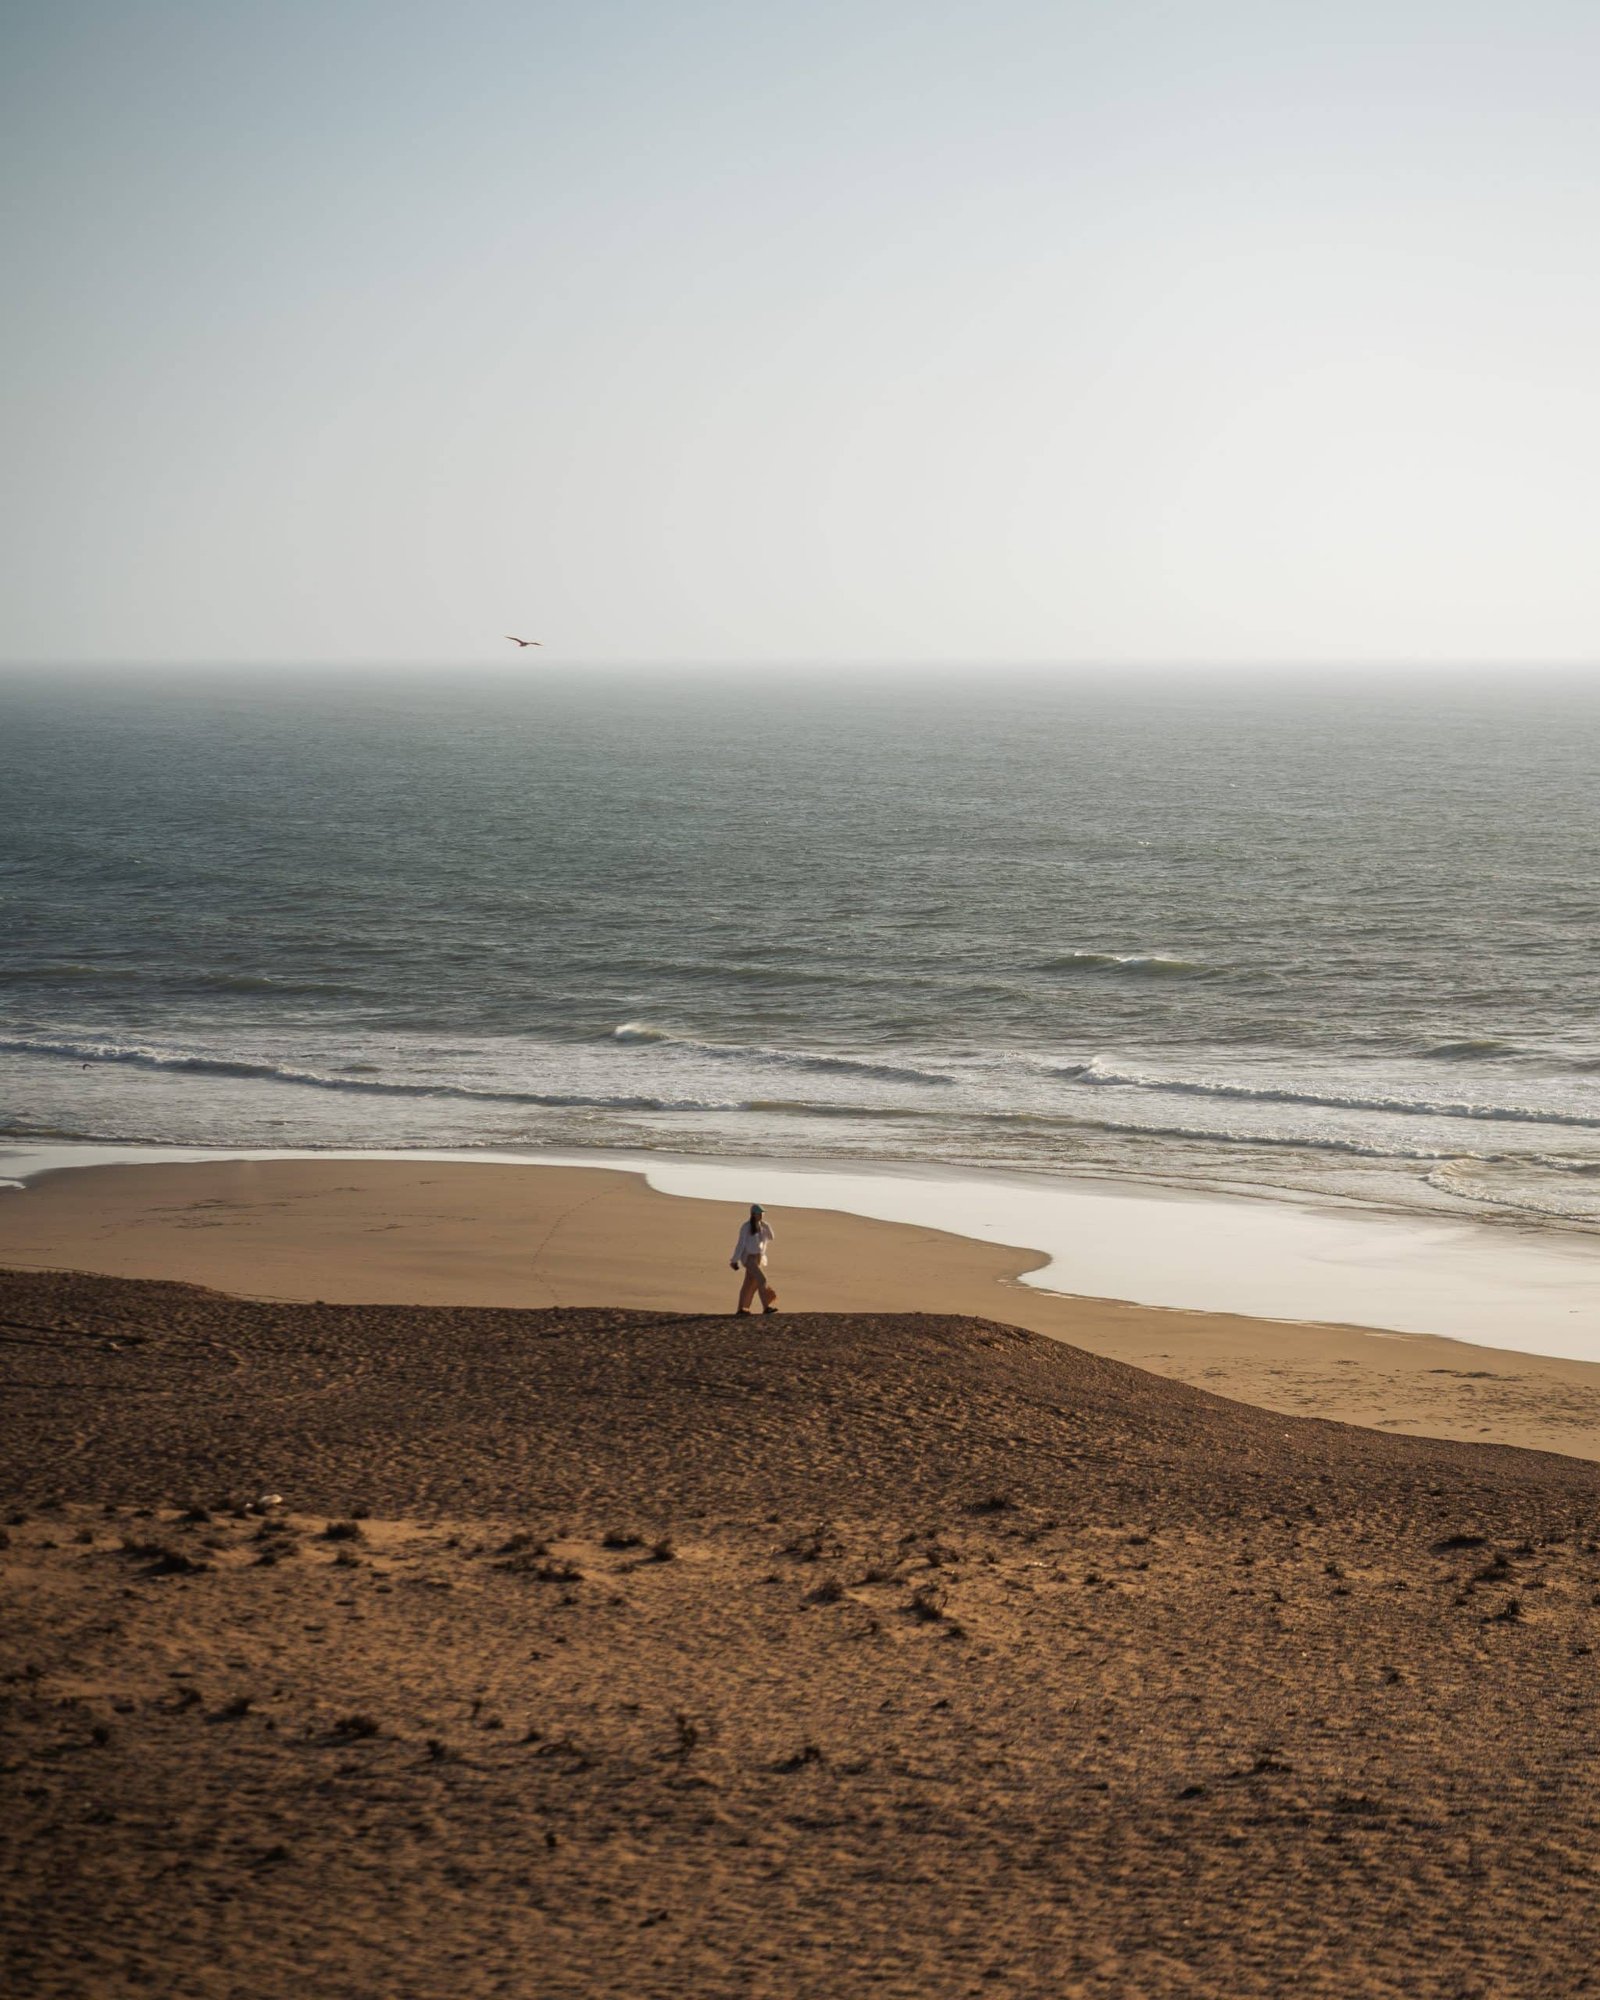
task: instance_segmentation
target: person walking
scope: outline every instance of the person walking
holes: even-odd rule
[[[773,1231],[764,1219],[761,1204],[751,1206],[749,1220],[742,1226],[730,1264],[731,1269],[744,1271],[737,1309],[739,1315],[749,1316],[753,1299],[759,1293],[764,1314],[779,1310],[777,1295],[766,1279],[766,1251],[773,1239]]]

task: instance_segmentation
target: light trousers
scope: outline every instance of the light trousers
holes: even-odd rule
[[[744,1312],[749,1310],[758,1292],[765,1310],[776,1305],[777,1293],[767,1282],[765,1273],[758,1258],[749,1257],[744,1260],[744,1276],[739,1297],[738,1310]]]

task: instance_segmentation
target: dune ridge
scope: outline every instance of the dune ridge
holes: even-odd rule
[[[1595,1651],[1600,1641],[1600,1468],[1575,1458],[1393,1436],[1255,1409],[994,1322],[921,1314],[795,1315],[772,1323],[638,1310],[271,1305],[178,1285],[55,1274],[0,1275],[5,1710],[4,1925],[17,1994],[620,1995],[1555,1995],[1595,1990]]]

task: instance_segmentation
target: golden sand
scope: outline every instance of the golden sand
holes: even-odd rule
[[[1404,1437],[1254,1409],[989,1320],[861,1308],[748,1319],[651,1309],[270,1303],[145,1281],[0,1272],[2,1774],[0,1932],[10,1994],[422,2000],[947,2000],[979,1994],[1022,2000],[1541,2000],[1593,1991],[1600,1954],[1596,1648],[1600,1643],[1600,1468],[1579,1458]],[[338,1196],[330,1175],[162,1181],[166,1237],[142,1246],[109,1218],[100,1256],[249,1257],[254,1289],[363,1291],[480,1284],[447,1183],[384,1175],[385,1195]],[[551,1239],[528,1248],[506,1214],[493,1283],[577,1290],[699,1284],[726,1305],[726,1218],[581,1177],[552,1182]],[[827,1218],[783,1218],[784,1285],[859,1285],[1000,1284],[981,1251]],[[685,1237],[710,1261],[647,1266]],[[1062,1301],[1113,1340],[1118,1320]]]
[[[732,1204],[656,1194],[636,1175],[611,1170],[341,1159],[108,1167],[49,1174],[25,1190],[0,1192],[0,1266],[69,1268],[125,1276],[175,1278],[253,1297],[347,1302],[525,1306],[612,1305],[705,1313],[732,1309],[738,1287],[726,1267],[742,1211]],[[937,1311],[992,1317],[1264,1407],[1425,1435],[1507,1443],[1600,1458],[1600,1367],[1436,1339],[1055,1296],[1017,1281],[1044,1261],[1035,1254],[930,1230],[799,1208],[772,1214],[779,1233],[772,1272],[788,1308],[837,1312]]]

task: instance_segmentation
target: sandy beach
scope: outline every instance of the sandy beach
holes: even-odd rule
[[[1599,1370],[1446,1342],[1053,1297],[1019,1283],[1026,1255],[951,1235],[810,1210],[776,1212],[779,1317],[731,1317],[733,1207],[661,1195],[618,1171],[281,1159],[78,1170],[0,1194],[0,1704],[6,1717],[0,1899],[10,1993],[49,2000],[131,1995],[608,1997],[1063,1994],[1068,2000],[1552,1996],[1595,1991],[1600,1932],[1594,1812],[1600,1622]]]
[[[701,1313],[730,1310],[736,1289],[726,1266],[742,1211],[733,1203],[659,1195],[639,1175],[606,1169],[348,1159],[236,1161],[101,1167],[44,1174],[25,1189],[0,1190],[0,1266],[81,1270],[122,1277],[175,1279],[249,1297],[334,1303],[505,1307],[608,1306]],[[1508,1444],[1600,1459],[1600,1366],[1444,1339],[1054,1295],[1018,1281],[1043,1261],[1036,1253],[935,1230],[810,1209],[780,1209],[774,1273],[789,1308],[824,1312],[954,1312],[996,1319],[1262,1407],[1415,1434]]]
[[[1597,1949],[1594,1648],[1600,1641],[1600,1470],[1578,1459],[1408,1438],[1261,1411],[985,1319],[862,1310],[747,1321],[654,1309],[266,1303],[149,1281],[10,1272],[2,1277],[5,1790],[0,1878],[11,1992],[21,1995],[617,1996],[1273,1996],[1555,1996],[1593,1991]]]

